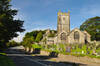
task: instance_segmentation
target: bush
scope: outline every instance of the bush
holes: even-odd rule
[[[32,47],[35,48],[40,48],[41,50],[42,46],[37,44],[32,44]]]

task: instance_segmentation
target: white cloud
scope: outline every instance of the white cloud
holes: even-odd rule
[[[14,19],[19,19],[24,20],[26,18],[26,14],[25,13],[20,11],[22,9],[18,7],[11,7],[11,9],[19,11],[16,13],[18,14],[14,16]]]
[[[26,33],[19,33],[19,36],[12,39],[13,40],[17,42],[21,42],[25,34]]]

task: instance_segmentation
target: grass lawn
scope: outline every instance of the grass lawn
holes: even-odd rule
[[[0,53],[0,66],[15,66],[15,65],[11,59],[7,57],[5,53]]]

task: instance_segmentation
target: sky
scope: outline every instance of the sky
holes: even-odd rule
[[[22,41],[22,39],[25,34],[25,33],[30,32],[34,30],[41,30],[48,29],[48,28],[56,30],[57,28],[57,14],[60,9],[62,13],[63,12],[67,12],[70,11],[70,28],[73,29],[77,27],[78,28],[79,28],[81,24],[89,18],[95,17],[96,16],[100,16],[100,0],[13,0],[11,1],[12,7],[12,9],[16,9],[18,10],[18,14],[15,17],[15,19],[19,19],[24,21],[24,25],[23,25],[24,27],[22,28],[26,29],[26,31],[22,33],[17,33],[20,35],[17,37],[13,39],[18,42]]]

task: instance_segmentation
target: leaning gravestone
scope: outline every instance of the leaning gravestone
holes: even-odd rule
[[[87,54],[86,52],[87,55],[91,53],[87,50]]]
[[[69,53],[71,52],[71,47],[69,46],[67,47],[66,48],[66,52]]]

